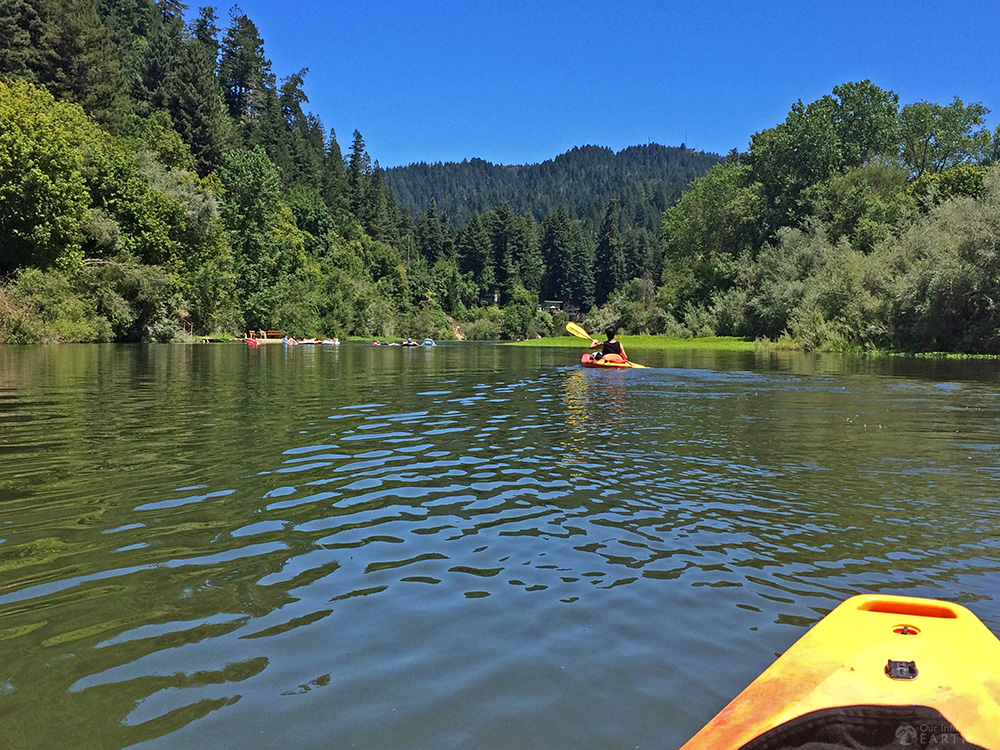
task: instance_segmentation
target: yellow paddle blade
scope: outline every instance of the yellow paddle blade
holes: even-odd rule
[[[566,322],[566,330],[573,335],[582,338],[593,341],[593,338],[581,326],[573,322]]]

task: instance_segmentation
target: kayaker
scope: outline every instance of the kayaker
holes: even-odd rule
[[[615,326],[608,326],[605,330],[605,334],[607,339],[603,344],[597,340],[593,338],[590,348],[593,349],[601,347],[602,351],[593,355],[594,360],[598,360],[608,355],[612,355],[611,361],[617,361],[624,362],[628,361],[623,345],[618,341],[615,338],[617,332]]]

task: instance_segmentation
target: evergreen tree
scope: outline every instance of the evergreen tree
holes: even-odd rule
[[[501,304],[506,304],[512,297],[514,288],[522,286],[518,273],[516,258],[516,217],[508,204],[502,203],[496,210],[490,214],[490,237],[493,253],[493,261],[495,276]]]
[[[365,143],[360,132],[355,129],[346,168],[347,181],[350,192],[350,205],[352,213],[360,217],[363,212],[368,193],[368,189],[372,171],[371,160],[366,150]]]
[[[572,250],[566,275],[569,288],[568,301],[579,305],[581,309],[588,310],[593,307],[595,301],[594,292],[595,285],[594,278],[594,272],[593,249],[588,235],[578,221],[572,225],[573,237],[571,245]]]
[[[543,278],[541,293],[543,298],[568,301],[571,293],[569,274],[571,270],[574,239],[571,220],[566,206],[561,206],[546,216],[542,223],[541,250],[546,270]]]
[[[538,241],[536,225],[530,216],[516,216],[508,204],[502,203],[490,216],[490,233],[493,250],[495,275],[501,304],[505,304],[512,299],[515,289],[522,288],[537,296],[545,269]]]
[[[532,294],[537,302],[545,270],[545,264],[541,252],[538,234],[538,226],[529,212],[521,217],[518,223],[518,236],[517,255],[518,271],[523,287]]]
[[[345,168],[342,152],[336,137],[335,131],[331,129],[326,144],[322,173],[320,183],[320,190],[324,201],[337,221],[342,228],[348,225],[351,208],[351,193]]]
[[[218,17],[214,8],[210,7],[201,7],[197,18],[190,25],[189,32],[192,38],[201,44],[206,50],[214,72],[217,65],[220,50]]]
[[[626,281],[626,263],[620,240],[618,210],[618,200],[612,197],[608,204],[598,238],[595,260],[595,297],[598,305],[604,304],[612,292]]]
[[[39,63],[37,42],[40,36],[42,23],[33,3],[22,0],[0,0],[0,77],[14,77],[36,82]]]
[[[658,243],[647,230],[631,228],[622,233],[621,238],[622,249],[625,262],[625,279],[629,280],[637,278],[642,278],[657,284],[662,274],[662,250]]]
[[[268,87],[273,88],[274,78],[271,72],[271,62],[265,57],[264,44],[256,25],[235,5],[230,14],[231,23],[222,40],[219,67],[219,77],[230,116],[238,121],[247,122],[259,116],[266,102]]]
[[[188,5],[178,0],[157,0],[158,7],[162,16],[166,20],[178,19],[182,20],[184,16],[184,12],[188,9]]]
[[[121,94],[123,73],[107,30],[101,22],[97,12],[97,0],[41,0],[34,6],[38,12],[40,35],[37,43],[39,51],[39,68],[36,74],[37,81],[44,84],[56,97],[78,103],[100,123],[114,132],[121,127],[128,103]]]
[[[286,327],[282,321],[300,323],[310,315],[310,299],[303,284],[309,280],[309,266],[304,256],[306,236],[295,226],[294,214],[282,200],[280,174],[261,147],[250,150],[237,149],[225,155],[220,171],[220,176],[226,189],[222,202],[222,213],[225,220],[234,254],[238,293],[244,319],[249,328]]]
[[[230,127],[226,115],[222,92],[214,72],[215,60],[215,49],[209,36],[206,41],[207,27],[201,26],[201,37],[197,31],[184,42],[181,60],[176,73],[176,89],[171,111],[176,128],[190,148],[195,160],[197,172],[204,176],[217,169],[230,139]]]
[[[399,211],[392,194],[387,187],[384,177],[384,173],[376,162],[370,178],[361,211],[358,217],[367,233],[374,239],[399,246],[400,237],[400,227],[402,223]]]
[[[461,270],[472,274],[473,282],[477,288],[479,299],[488,298],[497,290],[494,266],[494,255],[489,230],[482,216],[477,213],[465,228],[460,232],[457,249]]]
[[[289,161],[285,171],[286,184],[305,184],[316,185],[321,182],[325,155],[325,147],[324,130],[320,121],[315,115],[305,113],[302,106],[308,99],[303,89],[304,78],[309,69],[304,69],[282,80],[280,91],[279,100],[285,125],[285,139],[288,145]]]
[[[437,214],[436,202],[431,200],[428,211],[417,223],[415,235],[417,246],[429,263],[433,265],[440,259],[453,257],[454,243],[446,218],[442,220]]]
[[[386,170],[387,181],[401,205],[414,213],[423,211],[433,196],[440,210],[446,212],[454,225],[465,225],[472,217],[505,202],[517,213],[530,212],[537,222],[561,205],[566,205],[571,217],[583,220],[587,228],[596,231],[599,226],[608,200],[615,195],[619,196],[622,220],[654,232],[658,230],[659,214],[676,200],[689,183],[721,160],[719,156],[686,149],[649,144],[625,149],[617,154],[610,149],[590,146],[574,149],[541,164],[509,166],[491,164],[480,159],[433,165],[422,163]],[[637,184],[644,188],[631,197],[625,194]]]
[[[98,13],[109,34],[122,68],[122,86],[134,98],[142,92],[142,79],[146,52],[155,26],[160,22],[161,14],[154,0],[98,0]]]
[[[142,60],[138,90],[134,92],[136,97],[144,106],[140,108],[140,113],[144,115],[161,110],[174,111],[179,94],[180,84],[178,80],[179,71],[184,50],[182,20],[176,16],[166,15],[155,24]]]

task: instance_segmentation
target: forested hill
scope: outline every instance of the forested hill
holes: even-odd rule
[[[464,226],[474,215],[506,203],[518,214],[530,213],[539,221],[559,206],[566,206],[574,218],[580,219],[592,229],[599,225],[611,197],[618,196],[622,225],[658,231],[663,211],[675,202],[693,180],[706,174],[711,167],[721,161],[720,156],[686,148],[650,144],[630,147],[616,153],[610,148],[594,146],[579,147],[539,164],[512,166],[498,165],[476,158],[458,163],[415,164],[386,170],[385,178],[399,205],[415,216],[423,215],[432,200],[453,225]]]

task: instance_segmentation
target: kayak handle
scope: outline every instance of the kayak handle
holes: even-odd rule
[[[959,619],[959,612],[947,602],[932,601],[907,597],[877,597],[867,598],[858,605],[858,610],[881,613],[924,617],[942,619]]]

